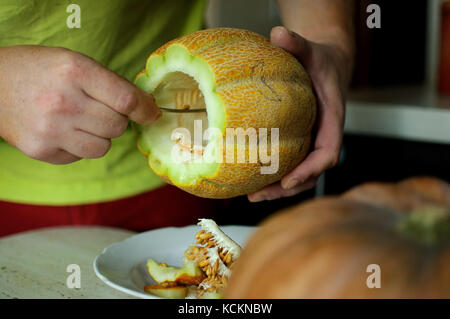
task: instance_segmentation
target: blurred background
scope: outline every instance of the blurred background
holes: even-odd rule
[[[434,0],[402,1],[380,0],[376,1],[360,0],[355,2],[354,18],[357,53],[354,73],[347,104],[344,144],[339,165],[325,173],[315,189],[293,197],[267,202],[251,203],[244,197],[231,200],[227,203],[227,214],[219,214],[218,221],[222,223],[233,223],[254,224],[275,211],[316,196],[340,193],[360,183],[367,181],[396,181],[414,175],[432,175],[450,182],[450,1]],[[249,29],[269,37],[271,27],[282,24],[275,0],[209,0],[206,21],[208,27],[235,27]],[[366,22],[369,13],[365,10],[370,3],[377,3],[381,9],[381,29],[368,29]]]

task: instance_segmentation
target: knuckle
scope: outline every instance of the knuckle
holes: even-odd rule
[[[56,126],[55,121],[49,120],[48,118],[44,117],[39,120],[36,125],[35,128],[36,135],[40,138],[52,138],[56,137]]]
[[[47,114],[56,114],[64,112],[68,110],[66,99],[63,93],[56,91],[48,91],[40,93],[36,97],[36,103],[41,109],[42,113]]]
[[[137,105],[138,99],[137,95],[136,93],[132,91],[127,90],[122,93],[121,93],[117,102],[117,110],[119,113],[128,115],[133,112]]]
[[[59,105],[64,103],[64,99],[63,95],[59,92],[55,91],[46,91],[37,95],[36,101],[38,105],[43,106],[54,106]]]
[[[57,68],[57,72],[60,77],[65,80],[73,80],[81,75],[81,68],[80,57],[75,53],[70,51],[66,51],[61,54],[61,59],[59,63]]]
[[[26,145],[23,150],[24,153],[28,156],[34,159],[44,161],[48,161],[52,156],[54,152],[54,150],[49,147],[46,143],[39,140],[34,140]]]

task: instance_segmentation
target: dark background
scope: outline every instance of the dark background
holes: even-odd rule
[[[355,12],[356,64],[351,89],[368,88],[377,88],[424,84],[425,78],[426,33],[427,15],[427,1],[375,1],[362,0],[355,2]],[[325,175],[325,194],[339,194],[358,184],[368,181],[387,181],[394,182],[411,176],[426,175],[439,177],[450,182],[450,149],[449,145],[414,142],[404,140],[345,134],[341,161],[338,166],[327,171]],[[225,207],[218,213],[217,220],[220,224],[243,224],[254,225],[278,210],[297,204],[314,197],[315,189],[292,197],[250,204],[245,196],[223,202]],[[366,9],[369,3],[377,3],[381,8],[381,29],[369,29],[366,25]]]
[[[355,28],[356,50],[355,67],[352,85],[353,88],[366,87],[389,87],[401,85],[423,84],[425,77],[426,32],[427,18],[427,0],[402,1],[382,0],[373,1],[365,0],[355,0]],[[366,8],[371,2],[379,5],[381,9],[381,29],[369,29],[366,25],[366,20],[369,13],[366,13]]]

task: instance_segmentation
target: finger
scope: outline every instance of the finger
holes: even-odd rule
[[[104,156],[109,150],[112,142],[108,139],[102,138],[80,130],[74,130],[66,139],[65,145],[61,148],[64,150],[78,157],[83,158],[98,158]]]
[[[273,44],[282,48],[299,58],[303,62],[307,62],[311,55],[311,45],[308,40],[293,32],[288,30],[285,27],[279,26],[272,28],[270,36],[272,44]]]
[[[128,126],[128,118],[125,116],[113,110],[101,103],[85,95],[85,98],[83,98],[81,110],[76,116],[75,121],[75,128],[94,135],[105,138],[113,138],[121,136]]]
[[[52,164],[60,165],[63,164],[67,164],[80,160],[81,158],[63,150],[58,150],[56,153],[52,154],[52,156],[45,161]]]
[[[269,190],[266,195],[267,200],[271,200],[279,198],[293,196],[300,193],[313,188],[316,186],[318,178],[316,177],[312,177],[302,184],[290,189],[285,190],[287,189],[282,188],[280,183],[277,184],[277,188],[273,190]]]
[[[284,197],[294,196],[295,195],[312,188],[317,184],[317,178],[313,177],[304,183],[290,189],[286,189],[282,188],[280,183],[275,183],[268,186],[257,192],[248,195],[249,201],[254,202],[258,202],[264,200],[272,200]]]
[[[126,116],[132,120],[140,124],[150,124],[161,118],[161,110],[158,108],[152,95],[139,89],[130,82],[92,60],[86,58],[86,66],[91,72],[84,73],[81,84],[82,89],[91,97],[106,105],[116,111]]]
[[[315,150],[310,153],[302,163],[282,179],[281,184],[284,189],[289,189],[303,183],[312,177],[318,178],[321,173],[327,169],[338,164],[342,141],[342,123],[343,121],[340,116],[333,112],[324,112],[318,126],[318,132],[315,145]]]

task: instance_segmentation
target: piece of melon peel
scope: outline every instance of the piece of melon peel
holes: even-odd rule
[[[201,246],[190,246],[185,253],[185,261],[195,261],[202,270],[206,274],[206,278],[199,284],[198,294],[200,298],[220,298],[226,286],[228,279],[231,275],[231,269],[233,264],[239,256],[241,252],[241,247],[222,231],[216,223],[211,219],[200,219],[198,223],[202,230],[196,234],[197,244]]]
[[[174,299],[183,299],[185,298],[187,294],[187,290],[188,290],[186,286],[179,285],[178,286],[176,282],[165,282],[154,285],[148,285],[144,287],[144,290],[149,293],[163,298]]]
[[[154,281],[158,283],[173,282],[180,285],[198,285],[205,277],[202,271],[197,265],[197,264],[191,261],[184,262],[182,267],[169,266],[164,263],[160,263],[152,259],[148,259],[147,262],[146,267],[150,276]]]

